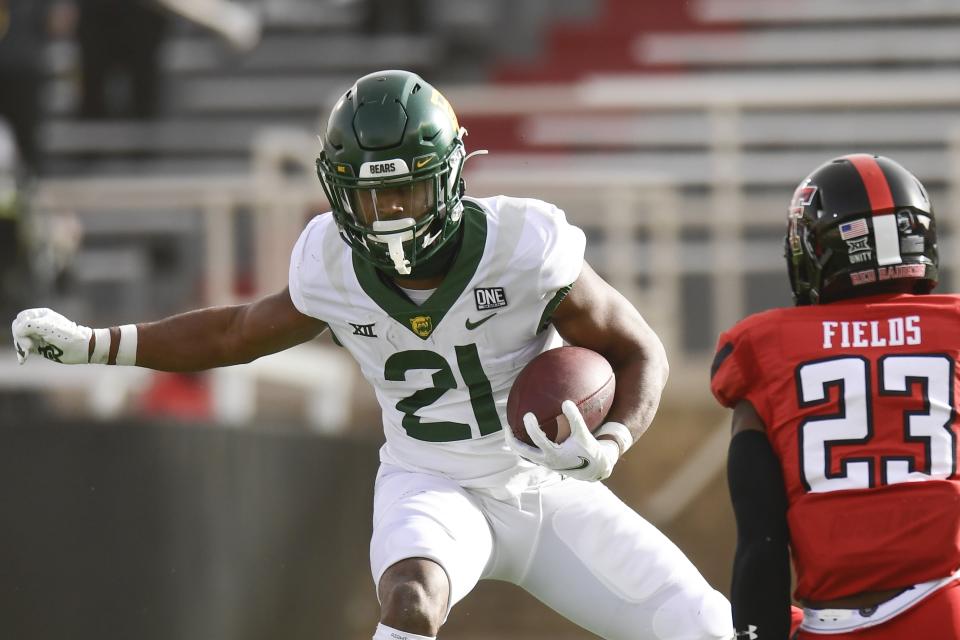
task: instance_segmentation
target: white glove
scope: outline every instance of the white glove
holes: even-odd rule
[[[599,481],[609,477],[621,453],[617,442],[609,440],[598,440],[589,430],[579,410],[573,401],[567,400],[562,403],[561,407],[563,414],[570,426],[570,436],[561,444],[554,443],[541,431],[536,417],[532,412],[525,414],[523,418],[524,426],[530,438],[538,446],[531,446],[517,439],[509,428],[505,430],[508,445],[520,456],[532,462],[552,469],[572,478],[588,481]]]
[[[52,361],[67,364],[89,363],[89,345],[93,329],[77,324],[51,309],[38,308],[21,311],[12,324],[13,338],[19,363],[23,364],[31,352],[35,352]]]

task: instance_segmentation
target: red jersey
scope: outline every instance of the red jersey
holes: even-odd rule
[[[957,466],[960,338],[960,296],[895,294],[811,306],[777,309],[750,316],[720,336],[712,373],[711,390],[723,406],[732,407],[740,400],[748,400],[763,420],[769,440],[782,465],[788,500],[788,522],[797,581],[796,598],[813,601],[831,600],[865,591],[901,587],[949,575],[960,566],[960,489]]]

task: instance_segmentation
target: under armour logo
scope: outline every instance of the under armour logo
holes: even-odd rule
[[[757,629],[756,625],[748,625],[746,631],[740,631],[736,633],[736,638],[745,638],[748,640],[757,640],[759,637],[757,633],[756,634]]]
[[[356,335],[366,337],[378,337],[374,332],[375,323],[365,324],[361,324],[349,323],[353,330],[353,335]]]
[[[63,350],[51,344],[39,346],[37,350],[40,355],[49,360],[61,363],[60,357],[64,354]]]

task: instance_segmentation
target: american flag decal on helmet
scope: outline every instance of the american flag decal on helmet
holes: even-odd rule
[[[856,220],[840,224],[839,227],[840,235],[843,240],[847,240],[863,236],[868,234],[868,229],[866,221],[862,218]]]

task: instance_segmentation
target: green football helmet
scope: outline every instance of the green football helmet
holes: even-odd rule
[[[338,101],[332,110],[322,142],[323,148],[316,161],[317,171],[342,237],[357,255],[387,273],[405,276],[434,256],[456,236],[461,222],[463,186],[461,175],[466,156],[463,140],[466,131],[460,127],[453,110],[441,93],[417,75],[408,71],[390,70],[373,73],[359,79]]]

